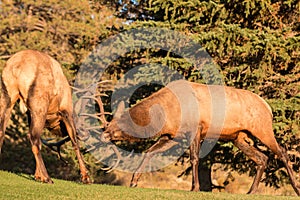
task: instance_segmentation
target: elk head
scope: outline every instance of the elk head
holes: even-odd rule
[[[131,137],[123,131],[122,127],[124,127],[124,125],[122,125],[122,121],[124,121],[124,118],[129,116],[127,115],[125,115],[125,104],[123,101],[118,104],[113,120],[112,120],[109,124],[103,133],[101,139],[102,141],[107,143],[113,141],[119,141],[129,139],[133,137]]]

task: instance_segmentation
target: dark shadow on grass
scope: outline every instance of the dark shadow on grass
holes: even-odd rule
[[[36,181],[33,175],[26,174],[20,173],[15,173],[16,175],[22,178],[32,181]]]

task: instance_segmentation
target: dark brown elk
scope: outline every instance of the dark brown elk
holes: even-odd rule
[[[181,138],[192,138],[190,149],[190,159],[192,167],[192,191],[199,191],[200,187],[198,177],[199,152],[203,139],[219,139],[225,141],[231,141],[244,153],[257,164],[257,172],[251,187],[248,193],[255,193],[267,164],[268,157],[251,145],[253,142],[252,138],[256,138],[267,147],[283,161],[289,175],[291,183],[297,195],[300,195],[300,188],[296,181],[288,156],[283,148],[279,146],[274,136],[272,125],[272,111],[268,104],[260,97],[250,91],[223,86],[211,86],[183,81],[175,81],[148,97],[129,109],[129,111],[124,111],[124,103],[119,105],[112,121],[102,135],[102,140],[107,142],[118,140],[128,140],[139,139],[147,137],[159,137],[158,141],[146,151],[145,157],[134,173],[131,182],[131,186],[136,186],[139,178],[142,174],[143,170],[154,154],[162,152],[178,144]],[[133,127],[147,127],[152,120],[159,119],[155,122],[164,121],[158,125],[159,129],[154,127],[152,130],[159,130],[154,134],[144,135],[146,131],[137,130]],[[176,100],[178,95],[174,94],[173,90],[182,91],[187,91],[186,86],[192,88],[191,95],[187,95],[181,104]],[[215,98],[224,98],[224,110],[219,110],[214,108],[212,96]],[[224,115],[223,121],[216,122],[212,119],[213,115],[217,115],[223,111]],[[201,114],[198,116],[188,115],[181,117],[189,109],[193,109]],[[194,135],[183,127],[196,126]],[[159,105],[164,114],[158,114],[152,111]],[[192,100],[190,100],[193,96],[196,100],[196,110]],[[220,126],[216,123],[221,123],[221,128],[219,133],[215,127]]]
[[[59,136],[69,136],[76,154],[79,164],[81,175],[81,179],[83,183],[90,183],[91,181],[79,148],[73,117],[73,107],[72,102],[71,89],[59,63],[51,57],[43,53],[32,50],[23,50],[13,55],[7,62],[2,73],[2,86],[0,102],[0,151],[3,144],[6,127],[15,103],[19,98],[21,104],[26,106],[30,126],[29,133],[29,137],[36,162],[35,179],[47,183],[53,183],[49,176],[43,161],[41,153],[41,135],[45,127],[53,133]]]

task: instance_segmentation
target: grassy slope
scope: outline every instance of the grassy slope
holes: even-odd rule
[[[207,199],[214,200],[212,199],[248,200],[255,200],[268,199],[273,200],[298,199],[298,197],[269,196],[249,195],[234,195],[226,193],[213,193],[191,192],[176,190],[143,189],[141,188],[131,188],[119,186],[97,185],[84,185],[72,182],[54,179],[54,184],[52,185],[40,183],[32,180],[32,176],[22,174],[18,175],[11,173],[0,171],[0,199],[52,199],[56,200],[61,199],[85,199],[83,200],[92,199],[144,199],[182,199],[186,200],[191,199]]]

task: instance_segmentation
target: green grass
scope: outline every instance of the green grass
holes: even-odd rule
[[[108,200],[116,199],[120,200],[121,199],[141,199],[145,200],[162,199],[176,199],[174,200],[182,199],[186,200],[191,199],[207,199],[212,200],[216,199],[221,200],[221,199],[236,200],[257,200],[268,199],[272,200],[299,199],[298,197],[276,196],[246,195],[236,195],[225,193],[214,193],[192,192],[176,190],[147,189],[137,188],[131,188],[120,186],[98,185],[99,184],[85,185],[78,183],[54,179],[54,184],[45,184],[34,181],[31,175],[9,173],[9,172],[0,171],[0,199],[20,199],[24,200],[29,199],[51,199],[55,200],[64,199],[79,199],[83,200],[92,199],[110,199]]]

